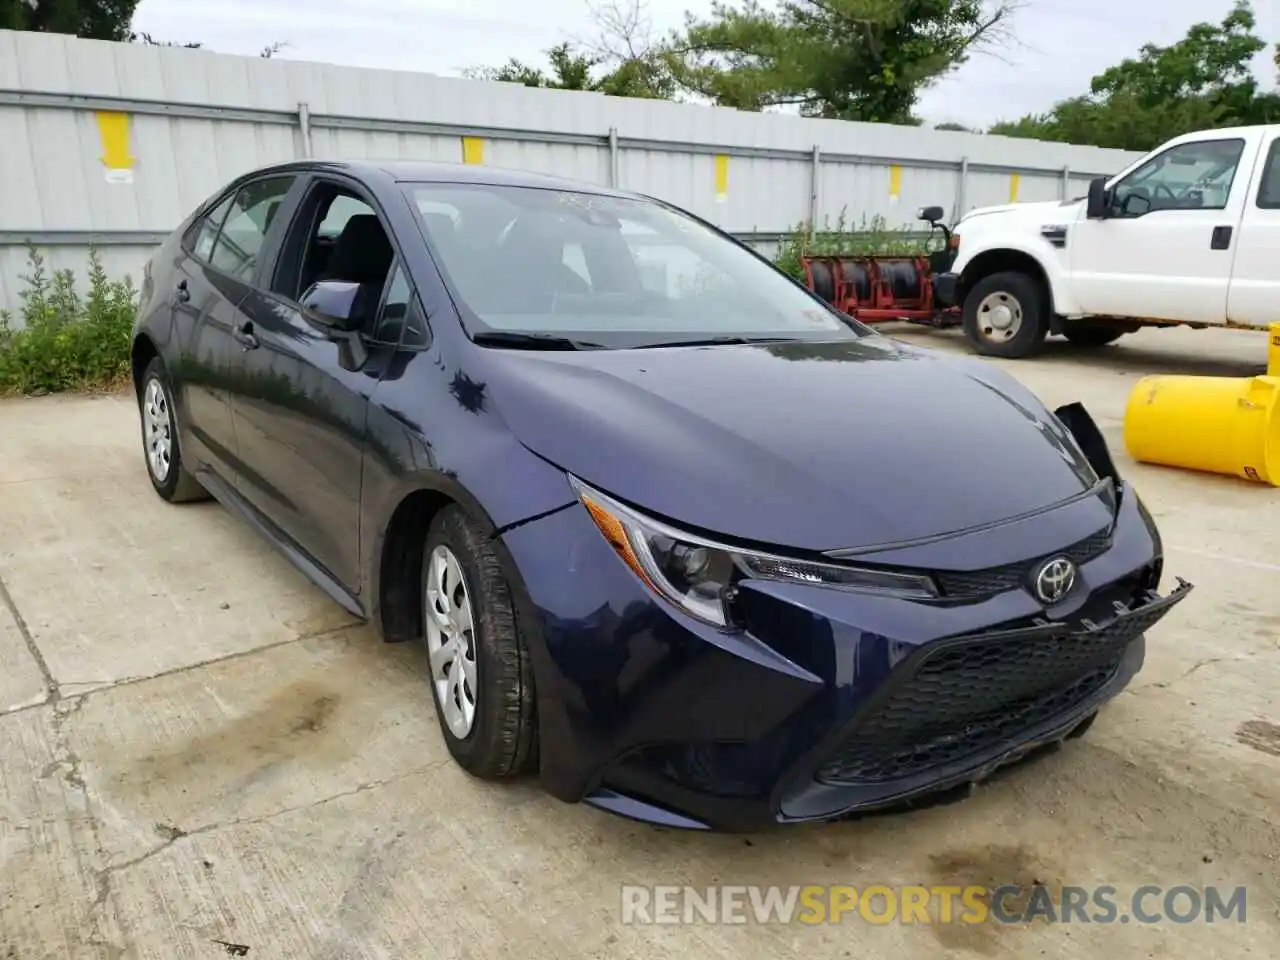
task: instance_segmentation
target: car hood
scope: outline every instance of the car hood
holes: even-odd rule
[[[920,350],[877,335],[849,341],[569,352],[485,351],[483,374],[499,412],[521,442],[542,457],[606,492],[686,528],[740,541],[818,551],[889,545],[981,527],[1035,512],[1087,491],[1097,480],[1061,424],[1018,382],[985,363]]]

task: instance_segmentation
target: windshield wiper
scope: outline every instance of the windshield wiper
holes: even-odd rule
[[[738,335],[723,335],[714,337],[682,340],[664,341],[639,345],[636,349],[642,349],[689,346],[726,345],[739,345],[763,343],[781,343],[796,342],[795,338],[775,337],[750,337]]]
[[[487,331],[476,333],[472,338],[474,343],[481,345],[509,347],[518,349],[563,351],[570,350],[603,349],[603,345],[547,333],[528,333],[512,331]]]

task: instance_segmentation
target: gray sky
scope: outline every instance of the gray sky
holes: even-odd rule
[[[455,75],[469,65],[499,65],[511,56],[542,66],[542,51],[563,40],[592,33],[592,20],[585,0],[332,0],[327,7],[312,0],[141,0],[134,27],[162,40],[199,41],[219,52],[253,54],[277,40],[290,44],[279,56],[355,66],[378,67]],[[1165,45],[1181,38],[1194,21],[1221,21],[1232,0],[1024,0],[1011,25],[1016,40],[994,55],[979,55],[926,92],[918,112],[932,123],[947,120],[980,126],[1050,108],[1054,101],[1086,91],[1090,77],[1136,52],[1145,41]],[[701,13],[710,8],[710,0],[647,0],[647,10],[655,35],[680,25],[686,8]],[[1255,0],[1260,37],[1280,42],[1280,1]],[[1276,74],[1268,55],[1258,57],[1257,72],[1270,87]]]

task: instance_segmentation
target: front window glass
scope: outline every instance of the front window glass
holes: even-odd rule
[[[1232,139],[1185,143],[1170,148],[1145,163],[1122,180],[1114,189],[1114,206],[1120,215],[1137,216],[1156,210],[1183,209],[1225,209],[1244,144],[1244,140]]]
[[[758,340],[827,340],[866,336],[870,330],[846,320],[757,257],[694,220],[652,201],[528,187],[444,183],[412,185],[408,188],[459,298],[470,333],[493,331],[561,336],[611,347],[641,346],[723,338]]]

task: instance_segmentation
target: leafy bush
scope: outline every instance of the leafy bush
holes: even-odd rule
[[[8,311],[0,310],[0,393],[44,393],[75,389],[99,389],[119,386],[129,375],[131,329],[138,304],[137,291],[130,277],[117,281],[109,280],[96,250],[90,251],[87,295],[80,296],[73,270],[48,271],[43,257],[35,247],[28,247],[28,273],[22,277],[25,287],[20,293],[22,328],[15,329],[14,318]]]
[[[833,227],[828,219],[821,230],[814,231],[811,238],[809,223],[801,223],[782,241],[773,261],[777,266],[797,279],[805,280],[800,258],[804,256],[860,256],[871,255],[890,256],[917,255],[927,253],[931,247],[927,235],[911,227],[890,228],[883,217],[864,218],[858,229],[850,229],[846,224],[846,213],[842,211]]]

